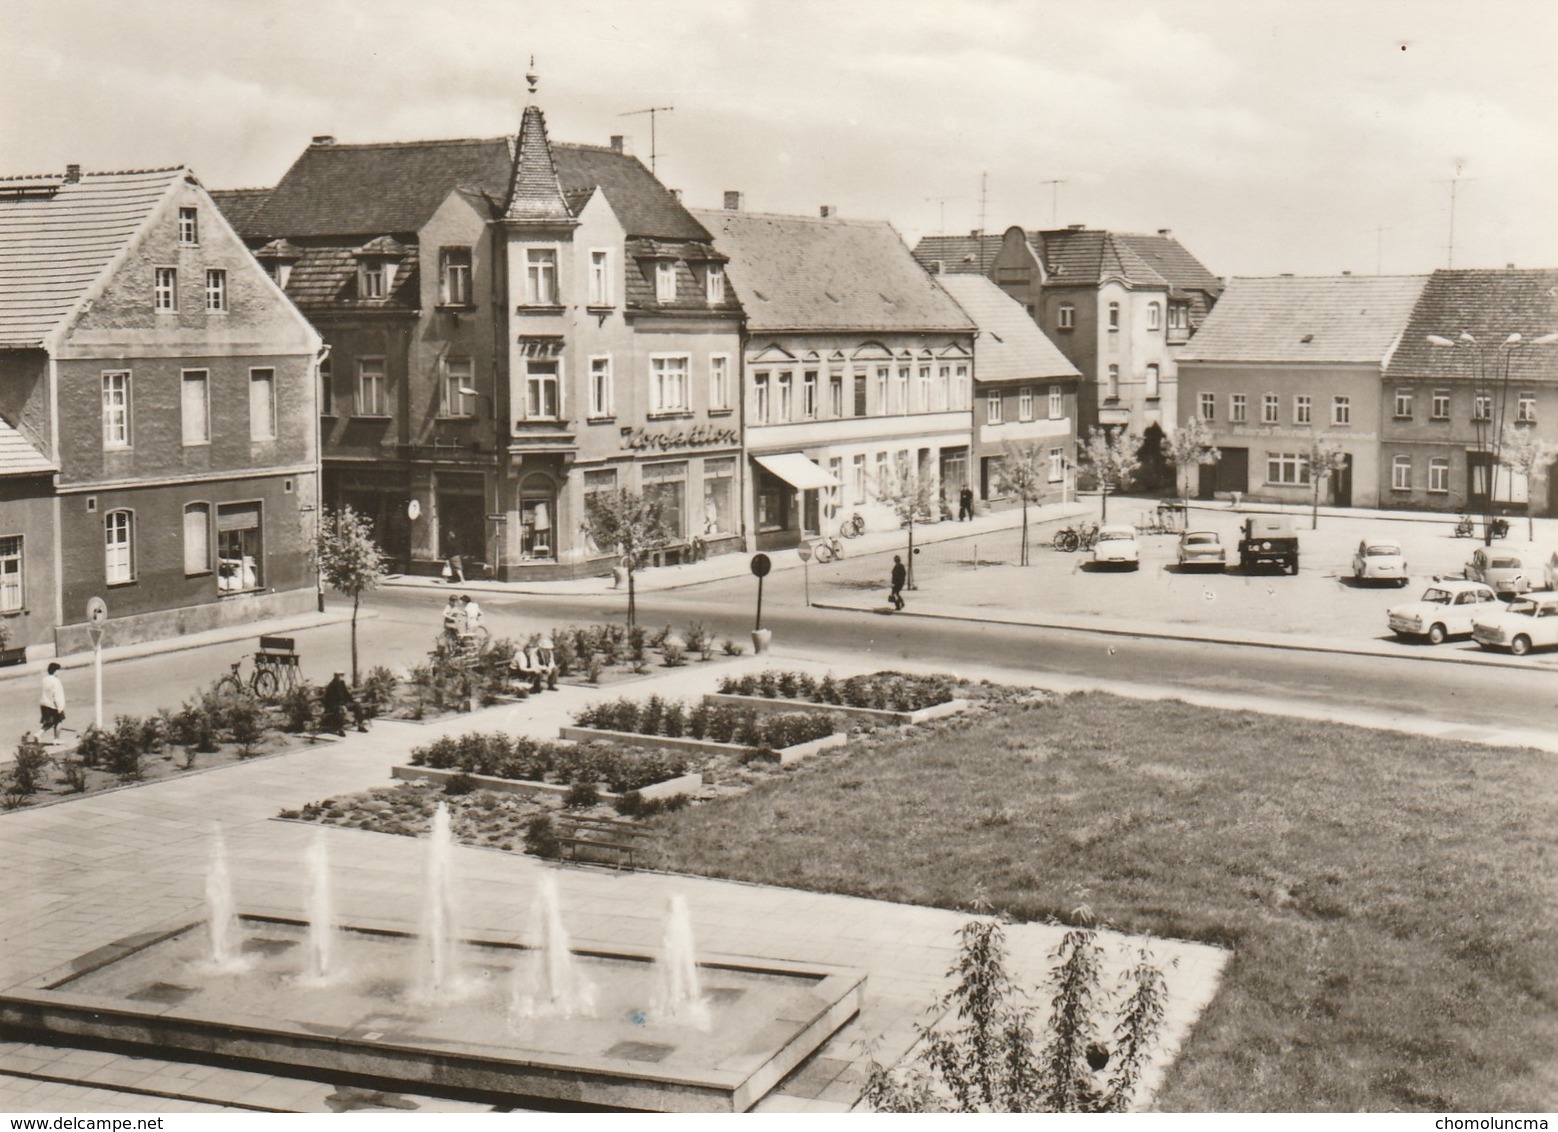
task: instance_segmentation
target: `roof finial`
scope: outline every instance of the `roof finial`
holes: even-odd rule
[[[536,94],[539,77],[535,71],[535,66],[533,53],[530,57],[529,69],[525,77],[529,85],[529,92],[532,96]]]

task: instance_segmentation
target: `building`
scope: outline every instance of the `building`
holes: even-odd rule
[[[1032,232],[1013,226],[1001,236],[925,237],[915,248],[915,256],[926,269],[946,274],[984,274],[1019,302],[1080,372],[1077,414],[1080,428],[1125,426],[1144,434],[1154,427],[1169,430],[1181,410],[1177,405],[1176,358],[1217,301],[1223,285],[1164,228],[1152,235],[1117,233],[1077,226]]]
[[[947,273],[936,278],[976,326],[973,446],[977,499],[1002,506],[1014,501],[1004,498],[998,488],[999,470],[1008,445],[1037,445],[1044,450],[1048,471],[1046,492],[1037,502],[1062,501],[1068,488],[1068,470],[1076,465],[1076,407],[1079,373],[1015,300],[984,275]]]
[[[320,338],[257,265],[197,179],[185,168],[92,174],[72,165],[64,175],[0,180],[0,500],[0,610],[11,644],[68,652],[85,647],[87,601],[105,599],[114,643],[174,635],[315,608],[317,581],[306,554],[316,519],[317,456],[314,390]]]
[[[1490,470],[1505,422],[1520,430],[1540,430],[1550,440],[1558,437],[1558,345],[1534,341],[1558,330],[1558,269],[1520,270],[1435,270],[1411,314],[1402,343],[1389,359],[1382,389],[1380,467],[1382,505],[1486,513],[1489,505]],[[1506,468],[1491,478],[1496,509],[1558,515],[1558,476],[1549,471],[1532,479]],[[1455,343],[1449,347],[1430,344],[1430,335]]]
[[[321,394],[325,499],[368,513],[400,569],[435,574],[454,552],[508,581],[598,572],[613,548],[594,547],[581,529],[589,494],[622,486],[655,494],[679,544],[699,538],[713,553],[742,546],[739,485],[740,409],[735,386],[741,312],[725,288],[723,262],[705,230],[616,138],[611,146],[552,145],[540,108],[530,105],[517,137],[355,145],[317,137],[273,190],[222,195],[251,246],[331,346]]]
[[[897,232],[886,222],[842,219],[827,207],[818,218],[743,212],[740,193],[726,193],[724,210],[695,212],[729,262],[730,283],[746,314],[746,334],[742,354],[751,523],[759,550],[793,546],[812,534],[833,533],[832,520],[858,510],[870,529],[896,528],[899,519],[877,497],[879,486],[904,470],[935,479],[952,508],[969,477],[974,324],[918,266]]]
[[[1322,502],[1343,506],[1380,505],[1381,383],[1386,368],[1400,345],[1427,276],[1343,276],[1232,278],[1217,305],[1178,364],[1183,412],[1208,424],[1222,457],[1215,465],[1200,467],[1200,498],[1237,492],[1248,498],[1281,502],[1312,502],[1309,453],[1318,441],[1340,449],[1346,466],[1329,477]]]

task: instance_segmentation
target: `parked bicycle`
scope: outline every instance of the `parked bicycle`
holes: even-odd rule
[[[822,537],[811,543],[814,556],[821,565],[837,560],[843,556],[842,544],[836,537]]]
[[[220,693],[239,695],[250,693],[263,700],[274,700],[282,688],[290,690],[300,686],[300,657],[295,646],[295,639],[288,637],[262,636],[259,640],[260,650],[230,663],[230,671],[217,681],[216,690]],[[242,679],[241,671],[244,661],[252,658],[254,667],[247,680]]]
[[[1454,529],[1454,537],[1475,537],[1476,524],[1469,514],[1462,514],[1459,518]],[[1507,537],[1509,530],[1508,518],[1496,517],[1491,520],[1489,528],[1492,538],[1501,539]]]
[[[1083,522],[1075,526],[1063,527],[1056,532],[1052,540],[1052,545],[1056,550],[1068,552],[1092,549],[1097,541],[1099,528],[1096,523]]]
[[[863,534],[865,529],[865,522],[860,513],[854,512],[840,525],[840,533],[844,539],[854,539]]]

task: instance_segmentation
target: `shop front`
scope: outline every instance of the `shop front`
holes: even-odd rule
[[[791,452],[753,457],[753,502],[757,550],[791,548],[821,533],[824,506],[836,498],[836,490],[842,486],[837,478],[803,453]]]

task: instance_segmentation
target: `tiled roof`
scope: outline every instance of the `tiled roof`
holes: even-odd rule
[[[705,242],[710,240],[710,234],[636,156],[619,153],[607,147],[553,143],[552,148],[563,190],[577,209],[597,185],[605,195],[629,237],[652,237],[660,239]]]
[[[973,321],[979,332],[974,344],[976,381],[992,381],[1019,378],[1079,377],[1079,371],[1059,350],[1019,303],[986,277],[969,274],[947,274],[935,278]]]
[[[1384,364],[1402,337],[1428,276],[1365,276],[1232,278],[1210,315],[1179,361],[1362,363]]]
[[[1430,346],[1426,336],[1431,334],[1455,340],[1466,331],[1482,346],[1490,374],[1497,358],[1508,355],[1510,379],[1558,381],[1558,344],[1498,350],[1511,334],[1519,333],[1524,341],[1558,331],[1558,269],[1454,270],[1434,271],[1413,311],[1402,342],[1385,370],[1389,379],[1423,378],[1434,379],[1474,377],[1477,352],[1465,346],[1453,349]]]
[[[49,473],[58,470],[53,462],[32,446],[24,436],[4,420],[0,418],[0,476],[15,475],[32,475]]]
[[[224,216],[237,232],[244,232],[251,217],[268,199],[273,190],[269,188],[245,188],[243,189],[221,190],[212,191],[210,194]]]
[[[284,291],[301,310],[340,309],[415,311],[420,305],[420,291],[418,271],[418,252],[415,246],[404,249],[404,256],[397,265],[393,287],[385,299],[363,300],[357,298],[358,260],[353,248],[343,245],[296,247],[301,254],[292,269]]]
[[[936,272],[938,263],[943,274],[988,274],[1002,243],[1002,235],[972,233],[965,236],[923,236],[913,250],[914,257],[926,271]]]
[[[546,134],[544,116],[538,107],[529,104],[524,110],[518,145],[517,160],[513,163],[509,199],[503,219],[517,222],[572,223],[574,215],[565,200]]]
[[[0,184],[0,346],[37,346],[77,306],[119,253],[123,251],[171,189],[188,172],[182,168],[111,173],[84,173],[79,181],[67,183],[60,177],[18,179]]]
[[[728,277],[746,313],[749,328],[756,331],[805,330],[919,331],[972,329],[970,320],[919,266],[890,223],[708,210],[693,213],[713,233],[716,248],[729,257]]]

